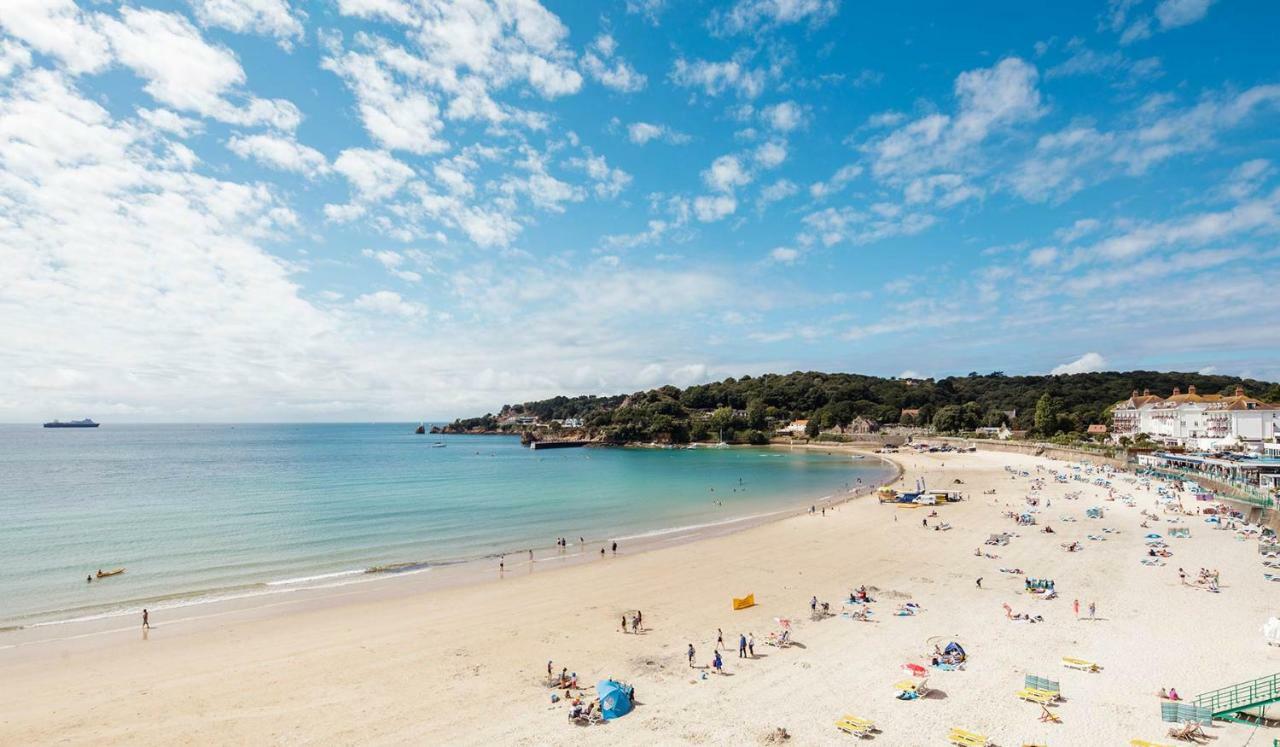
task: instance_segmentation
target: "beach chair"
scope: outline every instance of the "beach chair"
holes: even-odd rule
[[[869,738],[875,730],[874,722],[867,719],[845,714],[840,720],[835,722],[836,728],[848,734],[862,738]]]
[[[1042,712],[1039,718],[1040,722],[1060,724],[1062,723],[1061,717],[1049,710],[1046,704],[1042,703],[1040,705]]]
[[[1061,699],[1061,693],[1060,682],[1032,675],[1026,675],[1024,679],[1024,688],[1030,690],[1034,690],[1047,693],[1051,695],[1056,699]]]
[[[957,728],[952,728],[948,735],[948,742],[959,747],[986,747],[991,744],[990,740],[985,736]]]
[[[1092,672],[1097,672],[1101,670],[1100,666],[1093,662],[1076,658],[1066,657],[1062,657],[1062,663],[1065,667],[1078,670]]]
[[[902,700],[913,700],[926,697],[930,691],[927,685],[927,678],[916,681],[914,680],[906,680],[895,683],[894,688],[899,693],[897,697]]]
[[[1024,688],[1015,692],[1015,695],[1022,700],[1039,704],[1044,705],[1054,702],[1055,698],[1053,694],[1043,691],[1028,688]]]
[[[1208,737],[1198,723],[1194,722],[1188,722],[1179,727],[1171,727],[1168,732],[1168,736],[1180,740],[1198,743],[1202,740],[1208,741]]]

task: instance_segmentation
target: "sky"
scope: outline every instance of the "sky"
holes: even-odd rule
[[[856,3],[838,0],[601,0],[203,0],[147,1],[6,0],[0,7],[0,422],[88,416],[104,421],[317,421],[450,419],[554,394],[615,393],[760,373],[815,369],[910,377],[1145,369],[1204,371],[1280,380],[1280,49],[1280,3],[1228,0],[1121,0],[1062,3]]]

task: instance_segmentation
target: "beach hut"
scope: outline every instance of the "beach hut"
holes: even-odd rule
[[[602,719],[609,720],[618,718],[631,712],[633,707],[631,694],[634,690],[616,681],[607,679],[600,681],[597,685],[597,694],[601,709]]]

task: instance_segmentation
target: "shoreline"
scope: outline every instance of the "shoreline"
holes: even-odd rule
[[[796,515],[718,536],[558,568],[558,573],[510,572],[501,581],[402,593],[409,583],[341,589],[320,601],[288,601],[186,621],[153,618],[154,629],[140,632],[135,621],[114,631],[0,651],[0,677],[22,684],[0,704],[0,743],[137,744],[176,733],[198,743],[544,744],[564,741],[624,747],[658,744],[751,744],[784,726],[798,745],[844,740],[831,724],[847,712],[876,721],[878,745],[940,744],[955,726],[986,735],[999,744],[1118,744],[1164,736],[1155,692],[1170,685],[1191,696],[1274,671],[1280,656],[1257,632],[1272,610],[1272,585],[1261,576],[1256,548],[1193,517],[1166,510],[1156,489],[1132,475],[1032,456],[977,454],[895,454],[905,480],[944,484],[960,478],[970,499],[935,508],[940,519],[875,501],[844,500],[820,515]],[[567,724],[565,700],[551,701],[546,671],[577,672],[589,684],[608,677],[637,687],[636,712],[602,727]],[[958,640],[969,654],[964,671],[930,672],[928,686],[940,694],[905,704],[892,696],[904,662],[925,664],[936,639]],[[1037,707],[1012,696],[1028,673],[1060,681],[1066,701],[1050,706],[1063,723],[1045,724]],[[1146,519],[1157,532],[1185,526],[1192,536],[1166,542],[1176,556],[1163,566],[1147,564]],[[870,623],[840,616],[841,601],[860,585],[877,597]],[[1222,570],[1220,594],[1178,580],[1178,567]],[[1053,524],[1054,535],[1012,523],[1028,496],[1040,498],[1039,524]],[[1253,728],[1219,721],[1205,730],[1225,744],[1243,743]],[[1025,592],[1023,576],[1055,579],[1061,599],[1047,600]],[[719,631],[730,644],[723,677],[707,665]],[[786,618],[798,645],[783,649],[762,645]],[[1062,656],[1099,662],[1100,673],[1063,669]],[[620,633],[619,619],[643,609],[644,630]],[[732,644],[749,633],[758,642],[753,657],[736,657]],[[833,617],[809,616],[812,598],[834,602]],[[1009,544],[973,553],[996,533],[1009,533]],[[754,593],[756,606],[734,611],[730,599]],[[1004,604],[1043,622],[1009,620]],[[894,615],[907,600],[917,604],[915,615]],[[1187,645],[1212,631],[1214,646]],[[1073,539],[1084,551],[1065,553],[1059,546]],[[689,644],[697,648],[696,662],[685,660]],[[1085,515],[1103,505],[1105,519]]]
[[[838,505],[869,494],[880,486],[894,483],[902,476],[902,466],[883,455],[844,447],[836,450],[875,459],[893,471],[890,476],[849,491],[839,491],[818,497],[792,497],[781,500],[782,507],[769,511],[728,517],[722,520],[667,527],[570,544],[562,551],[554,545],[515,549],[466,558],[395,563],[365,568],[354,568],[295,578],[248,583],[231,588],[181,592],[130,602],[126,608],[0,627],[0,651],[133,629],[116,627],[119,620],[136,618],[146,606],[154,616],[158,612],[174,624],[224,616],[229,613],[254,614],[255,608],[269,609],[289,605],[329,607],[332,600],[360,594],[380,598],[397,595],[417,595],[437,590],[498,583],[517,574],[552,571],[599,561],[595,548],[605,549],[614,541],[628,543],[621,554],[633,556],[730,535],[809,512],[802,502],[819,507]],[[729,448],[788,449],[789,445],[773,444],[764,447],[742,444]],[[493,564],[504,558],[512,560],[505,573],[496,573]],[[36,636],[41,632],[60,631],[62,635]],[[535,553],[532,561],[523,556],[531,550]],[[309,581],[327,581],[312,585],[302,585]]]

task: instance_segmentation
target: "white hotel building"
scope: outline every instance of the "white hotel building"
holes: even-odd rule
[[[1280,406],[1266,403],[1245,395],[1242,388],[1237,387],[1234,395],[1199,394],[1192,385],[1184,395],[1177,387],[1169,398],[1163,398],[1144,390],[1141,395],[1135,390],[1130,398],[1114,405],[1112,435],[1116,438],[1146,433],[1153,441],[1196,449],[1211,450],[1245,445],[1256,449],[1265,442],[1274,440],[1280,432]]]

